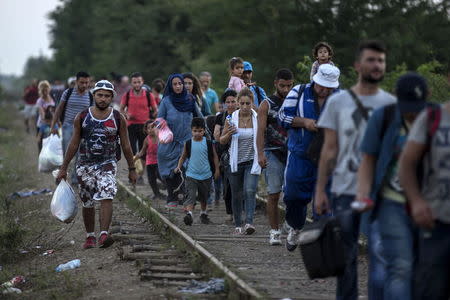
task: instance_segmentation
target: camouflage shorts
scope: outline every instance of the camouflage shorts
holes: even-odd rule
[[[107,199],[113,199],[117,193],[116,176],[117,165],[116,162],[108,162],[103,164],[87,165],[78,165],[76,170],[79,186],[79,194],[84,207],[89,208],[94,207],[95,201],[99,201]]]

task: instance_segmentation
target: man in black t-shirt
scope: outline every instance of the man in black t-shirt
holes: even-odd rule
[[[281,245],[279,225],[279,218],[278,203],[284,180],[284,172],[286,164],[287,152],[287,132],[282,126],[278,124],[278,112],[282,105],[286,96],[292,88],[294,83],[292,71],[285,69],[280,69],[276,74],[274,83],[275,89],[275,93],[261,103],[258,109],[258,128],[257,135],[258,161],[261,167],[265,169],[265,177],[268,195],[267,213],[269,221],[271,227],[269,241],[270,245]]]

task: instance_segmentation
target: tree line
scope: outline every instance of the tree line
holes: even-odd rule
[[[51,79],[65,79],[80,70],[86,70],[97,77],[109,76],[110,72],[128,74],[134,71],[141,71],[147,80],[159,77],[165,78],[169,73],[191,71],[197,73],[208,69],[213,75],[213,86],[221,92],[228,82],[227,61],[234,56],[239,56],[253,63],[255,80],[270,92],[275,71],[282,67],[289,67],[301,81],[308,77],[309,71],[305,71],[312,61],[311,50],[316,42],[323,40],[331,44],[335,53],[333,60],[340,68],[343,74],[343,86],[350,82],[354,75],[351,69],[356,45],[361,39],[376,38],[384,41],[389,49],[387,64],[392,76],[402,71],[423,69],[430,74],[447,75],[449,62],[450,37],[450,1],[416,0],[320,0],[181,0],[62,0],[59,6],[48,15],[51,21],[51,47],[54,51],[53,58],[31,57],[25,67],[25,78],[40,77]],[[441,89],[448,95],[447,85]],[[441,76],[439,82],[446,80]]]

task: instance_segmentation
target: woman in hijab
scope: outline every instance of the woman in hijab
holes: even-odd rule
[[[184,143],[192,137],[191,132],[191,122],[194,117],[203,117],[195,102],[194,96],[187,91],[184,85],[182,74],[172,74],[168,78],[161,103],[158,112],[158,118],[162,118],[166,120],[167,124],[173,133],[173,142],[166,144],[159,144],[157,156],[158,158],[158,166],[161,177],[165,180],[167,187],[168,194],[167,199],[167,207],[170,208],[176,207],[178,203],[178,193],[182,184],[182,180],[180,175],[173,172],[183,151]]]

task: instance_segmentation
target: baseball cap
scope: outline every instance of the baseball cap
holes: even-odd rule
[[[319,85],[329,88],[336,88],[339,86],[339,82],[340,70],[336,67],[330,64],[321,64],[318,69],[317,73],[313,76],[313,81]]]
[[[117,96],[116,95],[116,92],[115,92],[113,84],[107,80],[101,80],[97,82],[96,82],[94,87],[92,90],[93,95],[97,90],[105,90],[110,91],[113,93],[113,97]]]
[[[249,71],[253,72],[252,64],[250,62],[246,61],[245,60],[243,64],[244,66],[244,71]]]
[[[425,108],[426,104],[426,100],[428,93],[428,87],[425,78],[414,72],[409,72],[398,79],[395,90],[398,102],[398,105],[401,113],[406,113],[410,112],[415,113],[420,111]]]

